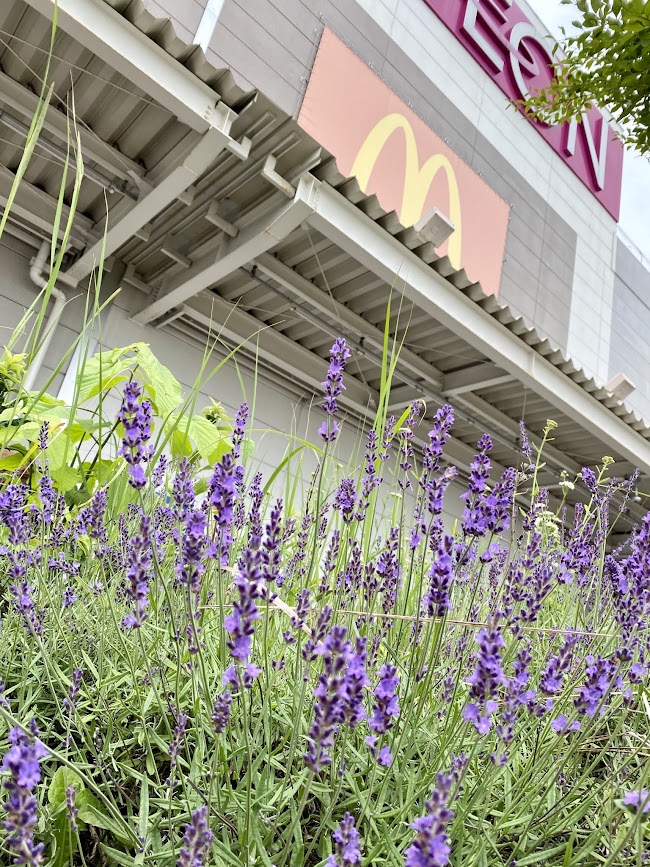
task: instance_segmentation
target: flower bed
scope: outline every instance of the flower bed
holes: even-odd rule
[[[604,555],[614,498],[634,486],[608,477],[608,466],[582,472],[583,501],[566,532],[535,480],[540,458],[525,441],[521,467],[492,478],[489,436],[481,436],[467,482],[462,520],[452,529],[444,523],[444,505],[457,472],[444,464],[444,449],[453,424],[453,409],[445,405],[426,421],[416,403],[399,420],[379,414],[367,436],[364,462],[341,473],[330,458],[337,446],[348,348],[337,340],[327,376],[318,470],[305,505],[275,498],[243,448],[249,413],[243,405],[231,431],[194,423],[160,382],[170,382],[143,350],[117,356],[105,388],[119,387],[122,405],[112,432],[118,439],[118,454],[61,460],[61,437],[79,433],[40,405],[37,424],[14,467],[6,464],[0,496],[0,744],[5,790],[2,862],[26,864],[221,865],[502,865],[645,864],[648,782],[647,617],[650,604],[650,518],[623,552]],[[413,452],[416,431],[425,434],[422,454]]]

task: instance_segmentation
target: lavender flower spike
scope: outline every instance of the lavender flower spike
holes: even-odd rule
[[[335,418],[338,408],[337,399],[345,389],[343,382],[343,374],[347,360],[351,355],[344,339],[338,337],[330,351],[330,362],[326,380],[322,384],[325,390],[325,400],[321,407],[329,417],[322,424],[318,432],[325,443],[333,442],[337,438],[340,428]]]
[[[626,793],[623,798],[623,804],[626,806],[631,806],[636,812],[641,811],[644,815],[650,811],[650,794],[647,789],[642,789],[637,791],[631,791]]]
[[[5,805],[5,817],[3,825],[10,835],[6,841],[9,848],[15,852],[14,863],[34,867],[43,863],[43,853],[44,845],[34,843],[33,836],[37,821],[37,803],[32,791],[41,780],[40,760],[47,755],[47,751],[38,738],[34,737],[33,743],[19,728],[13,728],[8,736],[11,747],[4,757],[0,771],[10,772],[10,779],[5,782],[4,787],[9,793],[9,798]]]
[[[437,776],[437,785],[430,800],[426,802],[426,815],[415,820],[410,826],[417,832],[416,839],[406,851],[405,867],[445,867],[449,862],[449,857],[451,849],[446,831],[448,824],[454,817],[454,813],[449,809],[448,805],[453,778],[440,772]]]
[[[332,835],[336,854],[331,855],[327,860],[327,867],[361,867],[360,835],[355,826],[354,817],[347,811],[342,821]]]
[[[185,827],[183,843],[177,863],[177,867],[202,867],[209,852],[214,836],[208,826],[206,816],[207,808],[203,805],[193,813],[190,821]]]
[[[380,734],[389,731],[394,725],[393,720],[399,716],[399,703],[397,695],[399,680],[396,667],[390,664],[384,664],[379,671],[380,680],[374,691],[375,703],[372,716],[369,721],[370,729]]]
[[[124,427],[124,434],[119,452],[126,460],[129,465],[129,483],[136,489],[144,487],[146,483],[146,477],[142,463],[149,458],[144,446],[151,437],[152,410],[150,402],[146,400],[140,402],[142,391],[137,382],[131,381],[125,386],[121,407],[117,417]]]

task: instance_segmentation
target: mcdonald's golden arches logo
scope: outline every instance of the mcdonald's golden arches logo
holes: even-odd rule
[[[355,176],[362,191],[368,195],[376,195],[383,208],[396,211],[404,226],[414,225],[429,207],[437,206],[456,227],[446,244],[446,252],[454,269],[464,268],[471,280],[479,282],[487,294],[498,294],[510,208],[470,166],[329,30],[325,28],[299,116],[299,124],[335,157],[340,171],[347,176]]]
[[[412,126],[402,114],[392,113],[382,118],[369,133],[358,153],[350,171],[357,179],[362,191],[367,192],[373,170],[388,140],[398,132],[402,132],[405,144],[404,187],[401,208],[399,212],[400,221],[406,226],[414,225],[423,214],[429,190],[439,171],[445,173],[449,194],[449,212],[440,204],[440,209],[448,215],[455,228],[449,240],[448,256],[453,267],[459,270],[462,259],[462,218],[460,196],[455,172],[448,158],[443,153],[436,153],[426,159],[421,166],[417,143]]]

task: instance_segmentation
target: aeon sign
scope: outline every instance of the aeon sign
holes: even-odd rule
[[[424,0],[511,100],[518,100],[548,84],[552,73],[552,41],[539,32],[513,0]],[[623,154],[623,148],[613,129],[597,108],[583,114],[582,122],[574,121],[554,126],[534,122],[534,127],[616,220],[619,215]]]

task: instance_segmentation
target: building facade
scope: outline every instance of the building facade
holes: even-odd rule
[[[377,401],[382,336],[388,300],[392,297],[390,332],[404,344],[396,376],[394,412],[421,396],[431,408],[449,399],[458,409],[450,457],[463,471],[482,429],[494,433],[496,467],[517,461],[520,418],[535,442],[549,417],[560,424],[548,458],[550,479],[613,455],[623,477],[637,467],[650,476],[649,377],[650,271],[617,231],[623,152],[608,117],[595,109],[579,123],[550,128],[532,124],[513,103],[547,76],[553,42],[522,0],[61,0],[49,71],[53,92],[41,135],[0,244],[2,329],[12,329],[37,292],[33,262],[52,224],[72,104],[77,119],[85,172],[59,287],[68,300],[35,381],[42,386],[80,329],[85,297],[103,249],[108,259],[103,290],[122,289],[106,311],[98,341],[107,347],[145,339],[187,386],[193,381],[209,334],[218,334],[215,358],[241,343],[241,371],[260,376],[256,412],[259,428],[265,430],[263,457],[272,468],[285,444],[274,432],[316,430],[315,400],[333,336],[347,336],[353,352],[345,409],[361,420]],[[53,0],[17,0],[1,12],[0,87],[0,197],[6,202],[48,61]],[[239,373],[230,365],[206,386],[206,394],[233,408],[242,397]],[[74,373],[74,359],[48,390],[66,392]]]

